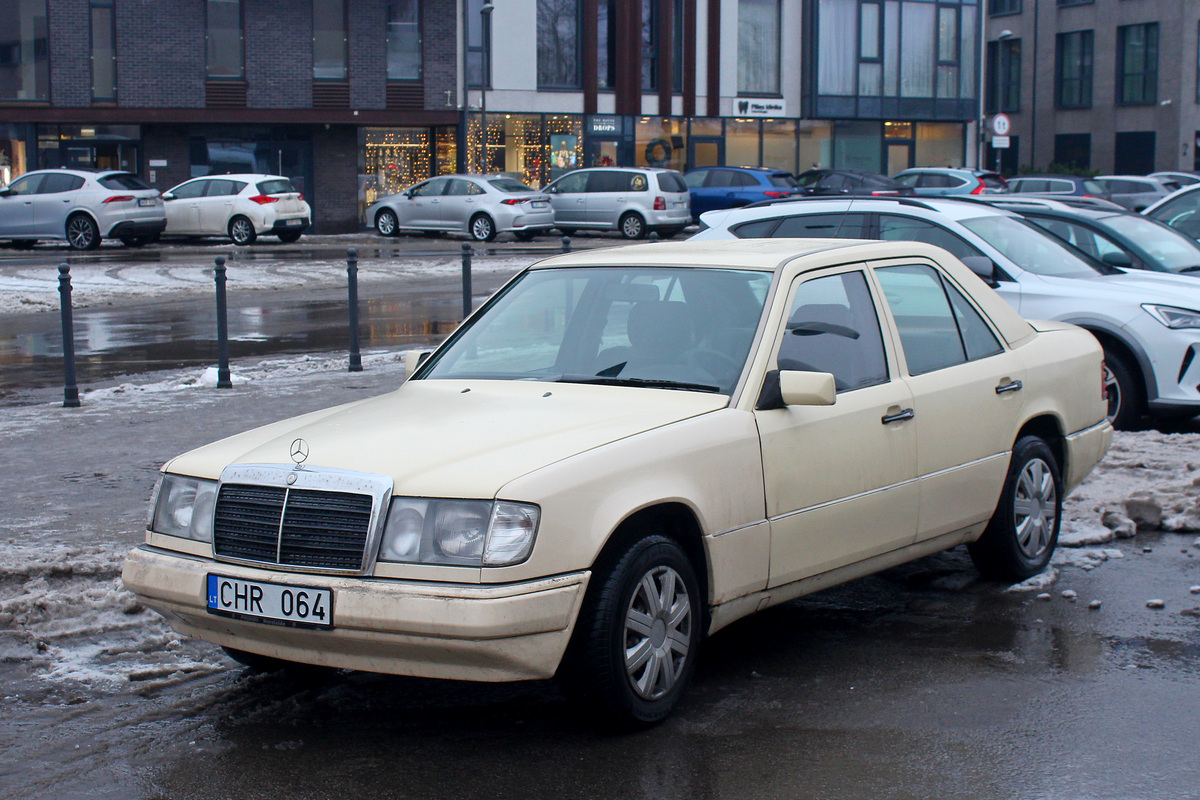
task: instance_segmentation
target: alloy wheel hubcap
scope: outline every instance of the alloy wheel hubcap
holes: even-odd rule
[[[1018,547],[1026,557],[1034,559],[1042,555],[1049,545],[1056,518],[1057,490],[1052,473],[1046,462],[1039,458],[1029,461],[1022,470],[1015,485],[1014,506],[1014,521]]]
[[[90,243],[92,238],[92,232],[90,224],[85,220],[81,218],[77,218],[71,222],[69,236],[71,243],[77,247],[83,247]]]
[[[633,593],[625,616],[624,633],[625,661],[627,675],[634,690],[643,699],[654,700],[666,695],[678,682],[688,657],[692,627],[692,610],[687,587],[679,573],[667,566],[658,566],[644,575]]]
[[[377,226],[380,232],[385,235],[389,235],[395,230],[395,219],[389,214],[384,214],[379,217]]]
[[[1115,373],[1105,365],[1103,379],[1107,396],[1108,408],[1108,412],[1107,416],[1110,421],[1116,418],[1120,411],[1121,403],[1121,392],[1119,383],[1116,378]]]

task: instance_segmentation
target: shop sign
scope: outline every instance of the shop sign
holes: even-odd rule
[[[589,125],[588,132],[592,135],[600,135],[609,134],[618,135],[622,133],[621,117],[616,116],[594,116],[589,118]]]
[[[735,101],[736,116],[743,117],[783,117],[787,115],[786,108],[786,101],[782,99],[763,99],[741,98]]]

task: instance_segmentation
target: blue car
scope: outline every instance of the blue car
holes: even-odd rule
[[[712,210],[744,206],[757,201],[785,198],[803,193],[790,172],[776,169],[753,167],[701,167],[684,174],[690,194],[691,211],[693,218],[698,218],[701,213]]]

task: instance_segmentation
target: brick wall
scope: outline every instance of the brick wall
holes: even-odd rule
[[[456,78],[458,65],[457,34],[459,20],[455,0],[424,0],[422,27],[424,98],[425,109],[438,110],[447,108],[447,89],[450,93],[449,108],[457,105]]]
[[[313,135],[314,167],[314,190],[311,197],[305,197],[314,208],[314,224],[313,233],[328,234],[356,232],[359,228],[357,198],[358,194],[358,178],[357,129],[352,126],[332,126],[327,130],[322,126],[317,126]]]
[[[348,33],[349,57],[350,103],[353,109],[381,109],[385,107],[385,92],[387,67],[386,54],[386,0],[349,0],[351,9]]]
[[[161,108],[203,107],[205,103],[204,85],[206,66],[204,3],[199,0],[120,0],[116,3],[118,104],[122,107]],[[62,30],[51,30],[51,40],[68,34]]]
[[[71,107],[90,106],[92,102],[91,64],[90,57],[90,14],[87,0],[52,0],[47,7],[47,22],[49,30],[51,103],[59,107]]]
[[[243,0],[245,55],[245,74],[247,78],[247,106],[253,108],[310,108],[312,103],[313,62],[312,58],[313,20],[311,2],[279,2],[275,0]]]
[[[146,125],[142,127],[143,147],[143,167],[141,177],[150,182],[150,171],[154,172],[154,180],[150,185],[162,193],[191,177],[188,127],[184,125]],[[159,161],[163,160],[167,161],[167,167],[149,167],[151,160]]]

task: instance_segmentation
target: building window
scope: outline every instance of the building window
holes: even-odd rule
[[[1157,103],[1158,23],[1148,23],[1117,27],[1118,62],[1117,73],[1117,103],[1127,105],[1144,105]]]
[[[485,0],[465,0],[467,7],[467,80],[469,87],[491,87],[491,73],[488,55],[490,51],[491,35],[491,14],[480,14]]]
[[[1197,103],[1200,103],[1200,27],[1198,27],[1196,58],[1196,99]],[[1197,158],[1200,158],[1200,153],[1197,153]]]
[[[960,31],[959,26],[959,8],[951,6],[939,6],[937,18],[937,96],[941,98],[958,98],[959,54]]]
[[[0,100],[49,100],[49,73],[46,0],[17,0],[6,4],[6,24],[0,27]]]
[[[1082,134],[1056,134],[1054,146],[1054,163],[1062,166],[1080,170],[1089,170],[1091,166],[1091,134],[1084,133]]]
[[[538,0],[537,15],[537,76],[539,89],[577,89],[581,87],[580,48],[580,0]]]
[[[1022,9],[1022,5],[1021,0],[989,0],[989,16],[997,16],[1020,13]]]
[[[206,30],[207,74],[208,78],[242,78],[244,74],[242,9],[240,0],[206,0]]]
[[[1082,108],[1090,108],[1092,104],[1093,30],[1062,33],[1057,36],[1056,51],[1056,89],[1055,94],[1056,106],[1063,109]]]
[[[345,81],[347,76],[347,49],[345,0],[313,0],[313,79],[321,79]]]
[[[597,27],[598,49],[598,84],[600,89],[614,89],[616,84],[615,71],[616,13],[616,0],[601,0],[598,4],[598,22]]]
[[[990,114],[1001,112],[1016,112],[1020,110],[1021,44],[1021,39],[1006,39],[998,41],[989,42],[987,46],[987,83],[985,99],[985,111]]]
[[[641,24],[642,32],[642,90],[651,91],[658,89],[657,79],[659,50],[658,45],[660,22],[657,0],[641,0],[642,10]]]
[[[738,0],[738,94],[780,94],[780,0]]]
[[[422,58],[421,49],[422,41],[419,22],[420,12],[420,0],[390,0],[387,5],[387,80],[419,80],[422,76]]]
[[[115,19],[112,0],[90,0],[92,94],[93,101],[110,102],[116,100],[116,87]]]

